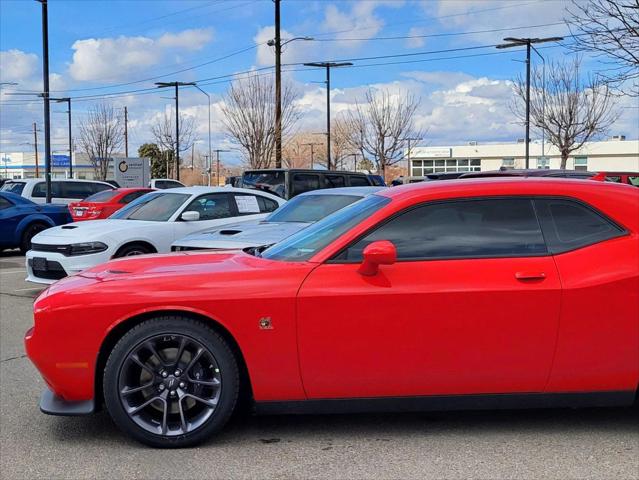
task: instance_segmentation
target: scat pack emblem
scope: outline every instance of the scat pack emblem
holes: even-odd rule
[[[271,317],[261,317],[259,321],[259,328],[263,330],[268,330],[273,329],[272,320],[271,322]]]

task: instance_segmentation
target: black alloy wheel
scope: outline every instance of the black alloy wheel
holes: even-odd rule
[[[233,412],[238,394],[239,379],[237,363],[227,343],[215,332],[203,324],[190,319],[178,317],[163,317],[146,321],[130,330],[114,348],[107,362],[104,375],[104,393],[107,409],[118,426],[137,439],[152,446],[165,447],[184,447],[200,442],[222,427]]]

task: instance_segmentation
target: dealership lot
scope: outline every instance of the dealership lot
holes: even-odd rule
[[[24,282],[24,258],[17,253],[6,252],[0,256],[1,449],[0,453],[2,478],[149,478],[154,477],[189,478],[461,478],[471,476],[479,478],[639,478],[639,408],[530,411],[473,412],[383,415],[239,417],[216,439],[194,449],[177,451],[153,450],[133,442],[118,431],[104,412],[90,417],[53,417],[40,414],[36,405],[44,383],[24,355],[22,336],[31,323],[31,303],[41,288]]]

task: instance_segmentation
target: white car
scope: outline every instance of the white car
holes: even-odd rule
[[[176,180],[170,179],[163,179],[155,178],[150,180],[148,187],[156,189],[163,189],[180,188],[186,186],[181,182]]]
[[[191,233],[240,221],[252,221],[264,218],[286,201],[272,194],[247,189],[212,187],[185,187],[151,192],[135,200],[105,220],[92,220],[69,224],[44,230],[32,239],[32,249],[26,253],[27,281],[49,284],[68,275],[72,275],[113,258],[150,253],[168,253],[172,242]]]
[[[171,247],[171,251],[178,251],[208,249],[241,249],[253,247],[264,247],[278,242],[317,221],[344,207],[361,199],[368,195],[384,189],[386,187],[344,187],[309,191],[294,197],[263,220],[227,225],[206,230],[189,235],[174,242]]]
[[[68,204],[72,202],[80,201],[92,195],[101,191],[114,189],[114,186],[106,182],[90,180],[68,179],[51,179],[51,198],[52,203]],[[44,179],[16,179],[7,181],[0,190],[17,194],[36,203],[42,204],[46,203],[46,184]]]

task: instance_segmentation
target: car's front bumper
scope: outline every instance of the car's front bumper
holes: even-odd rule
[[[93,254],[72,256],[66,256],[60,253],[54,252],[37,251],[31,250],[26,253],[25,260],[27,275],[26,280],[34,283],[51,284],[64,277],[76,274],[84,270],[105,262],[109,261],[112,255],[111,247],[103,252]],[[46,265],[45,269],[33,267],[33,258],[44,258]]]

